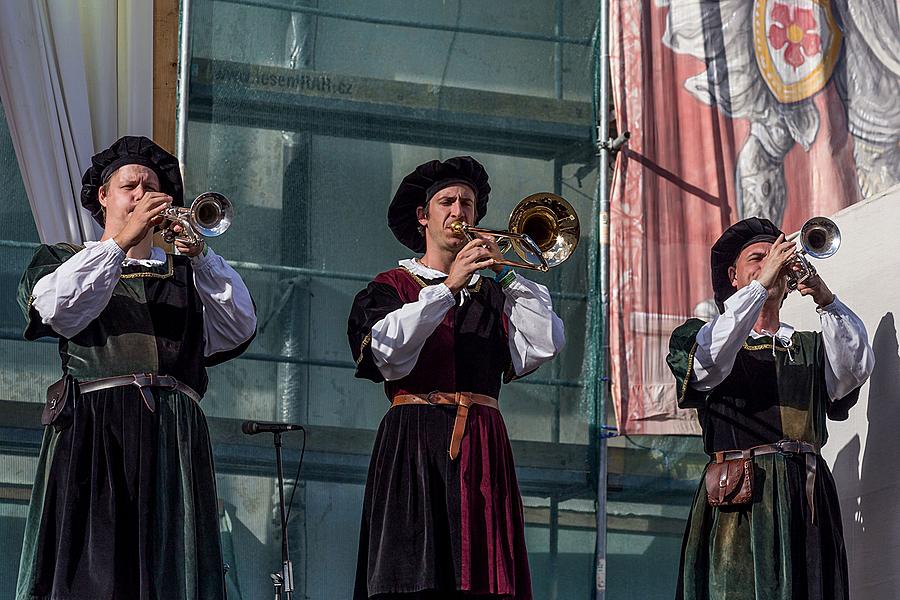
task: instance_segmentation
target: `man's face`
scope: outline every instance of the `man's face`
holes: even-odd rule
[[[421,207],[417,208],[417,214],[418,220],[425,230],[426,248],[435,245],[443,249],[459,251],[468,242],[465,237],[455,234],[449,226],[454,222],[459,220],[473,226],[476,212],[476,197],[474,191],[466,185],[453,185],[440,190],[430,199],[425,208]]]
[[[740,253],[736,261],[734,266],[729,268],[729,276],[732,284],[735,289],[740,289],[748,285],[759,277],[772,245],[770,242],[763,241],[752,244],[743,249]],[[781,278],[782,286],[786,287],[786,278]]]
[[[145,193],[159,191],[160,187],[157,175],[150,169],[142,165],[130,164],[121,167],[115,171],[108,181],[108,185],[102,186],[98,193],[99,202],[105,209],[106,230],[118,232],[123,228],[135,206]]]

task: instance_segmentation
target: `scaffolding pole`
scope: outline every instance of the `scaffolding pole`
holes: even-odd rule
[[[180,13],[181,17],[179,39],[179,56],[177,90],[176,125],[176,154],[183,176],[185,169],[186,133],[187,128],[191,53],[191,6],[192,0],[181,0],[181,8]]]
[[[607,406],[609,395],[609,300],[610,278],[609,252],[610,234],[609,203],[609,148],[606,143],[609,138],[609,0],[598,0],[598,15],[595,39],[594,92],[597,130],[598,168],[597,185],[592,220],[596,228],[593,233],[598,239],[591,257],[589,274],[592,295],[590,332],[599,340],[598,348],[591,353],[592,364],[589,373],[593,376],[590,385],[595,402],[596,468],[596,520],[595,581],[594,600],[605,600],[607,563],[607,439],[605,426]],[[596,297],[599,292],[599,311]]]

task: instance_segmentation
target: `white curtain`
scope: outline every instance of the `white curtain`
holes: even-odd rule
[[[81,178],[95,152],[106,147],[122,135],[152,135],[153,1],[146,0],[18,0],[0,2],[0,93],[23,180],[41,240],[47,244],[65,241],[78,243],[99,238],[100,228],[80,205]]]

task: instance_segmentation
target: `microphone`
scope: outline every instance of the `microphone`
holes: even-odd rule
[[[249,435],[254,435],[260,433],[280,433],[305,429],[300,425],[287,423],[277,422],[251,421],[243,421],[241,428],[243,433]]]

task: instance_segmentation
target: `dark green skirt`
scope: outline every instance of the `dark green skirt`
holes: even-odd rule
[[[213,460],[206,420],[198,404],[178,392],[155,388],[157,404],[155,413],[146,408],[136,387],[121,387],[84,394],[74,404],[71,425],[59,433],[49,426],[45,431],[28,516],[15,600],[73,599],[120,600],[221,600],[225,597]]]
[[[818,458],[815,492],[815,525],[811,521],[805,491],[805,467],[803,458],[772,454],[754,458],[754,495],[752,503],[743,507],[714,508],[708,505],[703,482],[695,496],[685,533],[677,595],[677,600],[845,600],[849,598],[848,571],[839,504],[833,478],[824,459]]]

